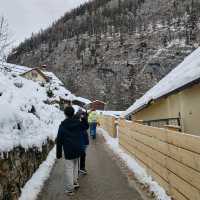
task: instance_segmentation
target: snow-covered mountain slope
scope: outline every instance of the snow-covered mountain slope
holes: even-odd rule
[[[101,100],[107,103],[107,108],[111,110],[123,110],[128,108],[135,100],[139,98],[152,87],[175,67],[200,44],[200,1],[198,0],[147,0],[93,0],[66,14],[47,29],[34,35],[16,47],[8,57],[7,61],[13,63],[35,67],[45,64],[66,84],[68,89],[78,95]]]

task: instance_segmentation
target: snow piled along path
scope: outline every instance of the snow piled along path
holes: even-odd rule
[[[56,147],[54,147],[49,154],[46,160],[47,161],[44,161],[33,175],[31,179],[27,182],[22,190],[21,196],[20,196],[19,200],[35,200],[42,189],[43,186],[45,181],[48,179],[51,171],[56,159]]]
[[[57,108],[53,105],[48,105],[44,103],[48,98],[47,93],[47,87],[43,87],[38,83],[25,79],[19,76],[13,76],[12,74],[0,71],[0,138],[0,152],[6,152],[10,151],[15,147],[20,146],[26,149],[33,147],[31,146],[37,147],[40,149],[45,142],[46,144],[47,138],[54,140],[56,136],[59,124],[64,118],[64,114]]]
[[[125,152],[122,148],[120,148],[118,139],[115,139],[109,136],[109,135],[104,129],[100,128],[98,128],[99,132],[102,134],[111,150],[125,162],[129,169],[133,172],[135,176],[138,180],[140,182],[143,184],[148,185],[151,192],[153,192],[158,200],[171,200],[171,199],[166,193],[164,189],[156,182],[152,180],[152,177],[147,174],[146,170],[137,163],[135,159],[126,153]]]

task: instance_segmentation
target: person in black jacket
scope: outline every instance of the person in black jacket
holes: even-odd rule
[[[59,128],[56,142],[57,150],[57,157],[58,159],[62,158],[62,149],[64,150],[65,162],[66,188],[66,192],[69,196],[74,194],[74,189],[79,186],[78,181],[77,183],[78,177],[78,168],[79,158],[81,155],[81,134],[83,130],[88,129],[88,125],[87,121],[74,118],[74,111],[73,107],[69,106],[64,109],[64,111],[66,118],[60,125]]]
[[[85,166],[86,158],[86,151],[87,147],[89,144],[89,138],[88,134],[87,129],[83,129],[85,130],[82,130],[81,139],[81,151],[79,171],[81,174],[86,175],[87,173],[87,171],[85,167],[86,165]],[[81,110],[79,110],[76,115],[76,118],[82,121],[85,121],[85,124],[86,122],[89,128],[88,117],[87,112],[85,112]]]

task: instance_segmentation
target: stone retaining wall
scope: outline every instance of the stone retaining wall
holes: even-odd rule
[[[24,148],[20,147],[15,148],[11,151],[7,153],[3,153],[1,156],[0,161],[0,200],[16,200],[20,197],[21,189],[25,184],[31,177],[33,174],[38,168],[41,163],[45,160],[46,160],[48,154],[53,147],[54,146],[54,142],[50,140],[47,140],[46,145],[45,143],[39,151],[39,149],[34,147],[26,150]]]

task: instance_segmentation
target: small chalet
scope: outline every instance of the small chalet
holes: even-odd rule
[[[104,110],[105,108],[106,103],[102,101],[98,100],[96,100],[92,102],[87,105],[87,109]]]
[[[46,65],[42,65],[41,67],[31,68],[24,66],[18,65],[7,63],[3,63],[3,69],[15,75],[19,75],[29,80],[32,80],[36,82],[46,83],[50,81],[53,78],[51,77],[53,73],[44,71],[46,70]]]
[[[128,118],[140,123],[147,125],[159,127],[163,127],[168,129],[177,130],[196,135],[200,135],[200,125],[199,121],[200,117],[200,47],[191,54],[179,65],[166,76],[151,89],[139,99],[129,108],[124,112],[122,116],[128,119]]]
[[[48,77],[39,69],[41,68],[34,68],[32,69],[31,69],[28,71],[21,74],[21,76],[29,80],[31,80],[36,82],[47,83],[50,81]]]

